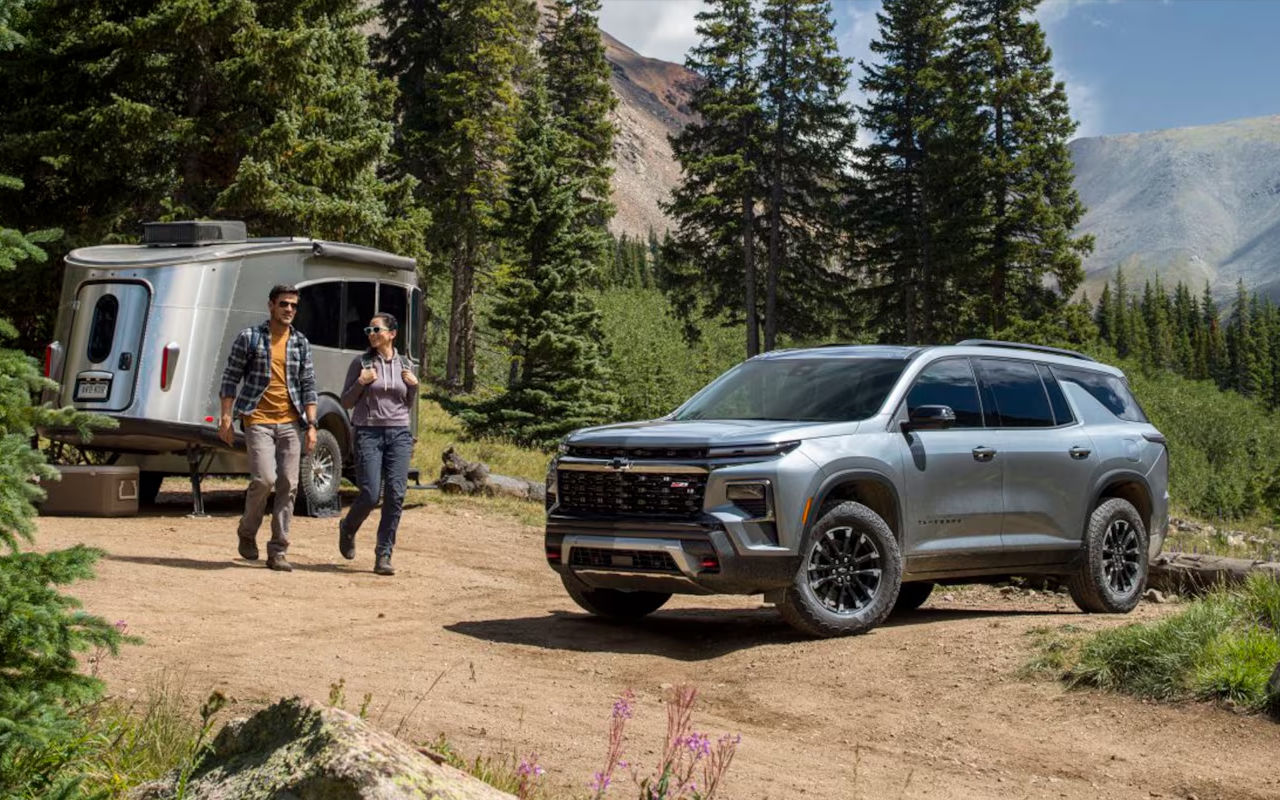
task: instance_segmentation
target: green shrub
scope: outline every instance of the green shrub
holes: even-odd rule
[[[681,325],[673,313],[666,297],[659,290],[629,289],[603,292],[597,301],[610,354],[609,363],[615,387],[620,395],[619,416],[621,420],[651,419],[669,413],[711,380],[745,358],[745,335],[741,326],[703,325],[697,342],[689,345],[680,333]]]
[[[1071,686],[1090,686],[1163,701],[1199,699],[1217,700],[1252,711],[1269,710],[1280,715],[1280,697],[1268,695],[1267,683],[1280,658],[1280,580],[1260,573],[1236,589],[1222,589],[1190,604],[1178,614],[1157,622],[1133,624],[1095,634],[1067,649],[1073,654],[1064,658],[1061,637],[1044,637],[1028,671],[1047,664],[1066,663],[1061,675]]]

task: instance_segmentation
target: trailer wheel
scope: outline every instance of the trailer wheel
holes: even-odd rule
[[[308,516],[321,517],[334,516],[340,513],[339,488],[342,476],[343,456],[340,444],[333,433],[322,428],[317,430],[316,444],[311,453],[303,456],[300,467],[298,499],[298,512]]]

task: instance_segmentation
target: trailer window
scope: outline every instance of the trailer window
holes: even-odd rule
[[[415,288],[411,292],[411,296],[408,311],[409,318],[403,327],[410,341],[406,345],[406,352],[415,359],[422,360],[422,353],[425,349],[423,325],[424,317],[422,313],[423,295],[421,289]]]
[[[342,281],[330,281],[302,286],[299,291],[299,307],[293,325],[305,335],[312,345],[335,347],[339,347],[339,329],[335,323],[339,319],[342,306]]]
[[[392,314],[396,319],[400,329],[395,341],[396,349],[405,354],[412,355],[410,351],[409,322],[407,315],[406,291],[404,287],[392,284],[382,283],[379,287],[378,312],[384,312]]]
[[[346,350],[364,350],[368,348],[368,338],[363,330],[375,312],[375,302],[376,284],[372,282],[356,281],[348,281],[346,285],[345,303],[342,318],[345,337],[342,346]]]
[[[88,338],[87,349],[88,360],[95,364],[103,362],[111,355],[119,308],[119,301],[113,294],[104,294],[95,305]]]

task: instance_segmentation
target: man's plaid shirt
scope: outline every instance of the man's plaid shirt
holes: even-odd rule
[[[242,329],[233,343],[222,378],[220,397],[236,397],[233,415],[243,416],[255,410],[270,382],[270,330],[269,321],[258,326]],[[286,346],[286,374],[289,397],[299,416],[305,418],[305,406],[317,403],[313,362],[309,342],[302,333],[291,327]]]

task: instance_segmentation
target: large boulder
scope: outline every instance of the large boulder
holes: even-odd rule
[[[184,797],[194,800],[445,800],[509,800],[513,797],[437,760],[389,734],[376,729],[348,712],[318,705],[296,697],[280,701],[249,718],[230,721],[218,734],[190,777]],[[174,800],[177,795],[177,774],[140,788],[132,795],[133,800]]]

